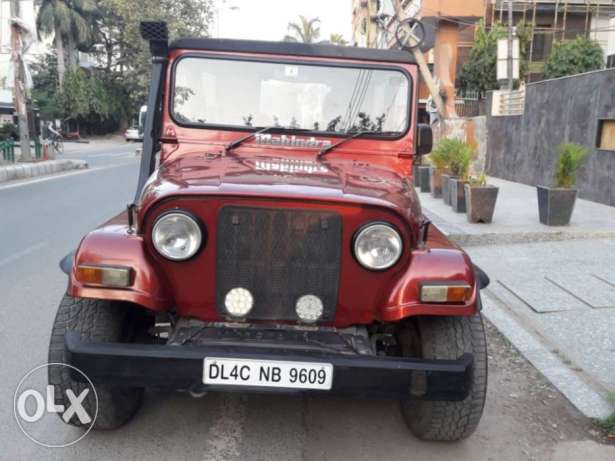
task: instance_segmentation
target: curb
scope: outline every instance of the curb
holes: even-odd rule
[[[615,410],[604,395],[600,392],[580,373],[575,371],[569,366],[534,334],[524,327],[523,323],[507,308],[505,303],[488,289],[482,291],[483,303],[483,314],[531,364],[586,417],[596,419],[603,419],[609,417]]]
[[[51,160],[34,163],[21,163],[5,166],[0,166],[0,184],[15,180],[20,180],[42,176],[56,174],[67,171],[82,169],[88,169],[88,163],[83,160],[64,159],[60,160]]]
[[[586,230],[569,230],[542,232],[514,232],[496,233],[492,232],[478,233],[470,233],[466,232],[457,226],[448,222],[437,214],[426,208],[423,208],[423,214],[449,239],[459,245],[464,247],[469,246],[488,246],[527,243],[530,242],[535,243],[576,240],[593,239],[615,238],[615,230],[606,229]]]

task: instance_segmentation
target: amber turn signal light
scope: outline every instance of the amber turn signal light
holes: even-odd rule
[[[79,265],[76,270],[76,277],[82,284],[96,286],[118,288],[122,288],[130,286],[132,282],[131,277],[132,273],[132,269],[127,267],[107,266]]]
[[[456,285],[434,284],[432,285],[425,285],[421,286],[421,302],[428,303],[464,303],[468,301],[472,294],[472,287],[468,285]]]

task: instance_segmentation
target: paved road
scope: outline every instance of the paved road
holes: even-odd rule
[[[106,459],[269,460],[377,459],[458,460],[576,459],[580,452],[592,459],[609,459],[613,454],[591,440],[589,424],[522,359],[492,328],[489,332],[491,364],[490,387],[486,413],[476,435],[460,444],[433,444],[420,442],[408,435],[395,402],[371,402],[326,398],[300,398],[251,395],[247,396],[211,394],[197,400],[182,394],[147,394],[144,406],[134,421],[118,431],[91,433],[83,441],[67,449],[43,449],[25,438],[13,420],[13,394],[20,379],[32,368],[45,362],[51,324],[66,282],[57,265],[58,260],[75,246],[83,234],[116,213],[132,199],[138,165],[133,154],[134,145],[106,143],[87,145],[70,145],[65,155],[87,159],[92,168],[84,172],[0,187],[0,460],[48,459],[69,460]],[[77,430],[63,425],[59,420],[50,421],[45,431],[60,432],[69,439]]]

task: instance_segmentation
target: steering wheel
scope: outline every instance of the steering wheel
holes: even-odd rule
[[[424,42],[426,35],[425,27],[420,20],[413,18],[407,18],[399,23],[395,32],[396,41],[401,48],[407,50],[412,50],[420,46]]]

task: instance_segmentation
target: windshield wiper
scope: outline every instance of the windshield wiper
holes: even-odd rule
[[[322,148],[317,155],[317,159],[322,157],[339,146],[351,140],[366,134],[369,133],[375,133],[374,131],[368,130],[362,130],[355,132],[344,138],[336,143]],[[345,134],[349,134],[348,132]]]
[[[243,143],[259,135],[259,134],[263,134],[271,130],[279,128],[275,126],[267,126],[251,133],[243,137],[231,142],[225,146],[225,154],[228,154],[234,149]]]

